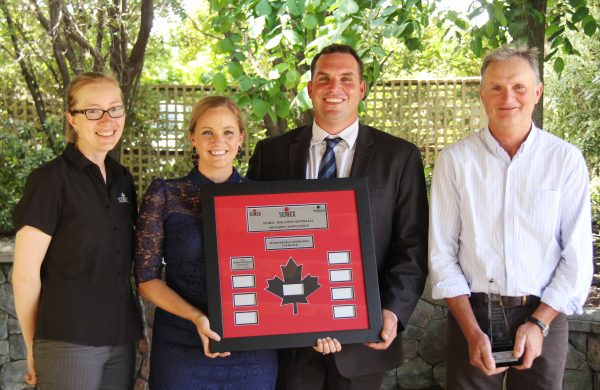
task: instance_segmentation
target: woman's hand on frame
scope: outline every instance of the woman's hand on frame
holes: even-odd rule
[[[219,341],[221,340],[221,337],[215,332],[210,329],[210,323],[208,318],[205,314],[201,314],[195,318],[193,322],[196,327],[202,342],[205,356],[211,358],[222,357],[226,357],[230,355],[230,352],[214,352],[214,353],[210,351],[210,340]]]

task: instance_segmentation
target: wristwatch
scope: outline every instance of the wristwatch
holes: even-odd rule
[[[544,337],[546,337],[549,332],[550,328],[550,325],[543,322],[534,317],[531,317],[531,316],[526,320],[538,326],[541,330]]]

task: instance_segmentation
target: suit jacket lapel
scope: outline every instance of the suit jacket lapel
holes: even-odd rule
[[[367,171],[371,161],[373,150],[373,140],[370,129],[362,124],[359,124],[359,129],[356,141],[356,146],[350,174],[350,177],[362,177],[367,176]]]
[[[308,125],[301,128],[290,144],[289,151],[289,179],[304,179],[306,176],[306,169],[308,161],[310,142],[312,135],[312,125]]]

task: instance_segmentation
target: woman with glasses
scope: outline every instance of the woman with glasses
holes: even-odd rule
[[[136,231],[136,250],[134,271],[140,294],[157,305],[154,321],[149,383],[151,389],[195,390],[202,389],[237,389],[274,390],[277,368],[276,350],[266,350],[225,353],[211,352],[208,339],[219,340],[219,335],[212,331],[207,313],[208,300],[206,262],[202,236],[201,192],[203,186],[215,183],[239,183],[243,180],[234,168],[233,163],[245,135],[245,127],[238,107],[230,99],[220,96],[210,96],[199,101],[192,110],[189,127],[189,138],[193,147],[194,166],[186,176],[177,179],[155,180],[145,194]],[[161,278],[166,266],[165,281]]]
[[[134,225],[137,213],[135,189],[131,173],[107,154],[117,145],[123,131],[125,116],[122,94],[116,79],[97,73],[84,73],[74,78],[67,91],[68,144],[62,155],[31,172],[22,197],[14,212],[14,224],[17,231],[12,279],[17,313],[27,351],[28,372],[24,375],[28,384],[37,384],[39,389],[81,390],[106,388],[127,390],[132,388],[135,356],[135,342],[142,337],[142,326],[130,282],[130,273],[133,255]]]

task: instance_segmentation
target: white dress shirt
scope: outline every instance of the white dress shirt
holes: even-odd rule
[[[314,121],[312,128],[312,137],[310,142],[309,155],[306,174],[306,179],[317,179],[321,161],[326,148],[325,138],[334,138],[338,137],[342,139],[336,146],[334,150],[336,161],[338,178],[345,178],[349,177],[354,155],[356,141],[359,128],[359,122],[357,117],[356,121],[336,135],[331,135],[321,128]]]
[[[336,158],[337,172],[337,178],[349,178],[356,147],[356,141],[359,129],[359,121],[357,117],[356,121],[336,135],[331,135],[321,128],[314,121],[312,128],[312,136],[309,149],[309,157],[307,165],[306,176],[307,179],[318,179],[318,173],[321,161],[326,148],[326,143],[325,138],[334,138],[338,137],[342,139],[333,150]],[[390,312],[397,322],[398,319],[395,313]]]
[[[431,189],[429,245],[429,264],[434,298],[444,298],[477,292],[490,292],[510,296],[535,295],[554,309],[565,314],[581,313],[591,282],[593,271],[590,198],[588,173],[582,153],[574,146],[532,125],[530,133],[512,160],[486,128],[443,150],[438,157],[435,165]]]

